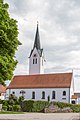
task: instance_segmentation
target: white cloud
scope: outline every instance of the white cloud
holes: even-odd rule
[[[80,34],[80,0],[39,0],[41,1],[37,0],[5,0],[5,2],[9,3],[10,6],[9,11],[11,17],[12,17],[18,21],[19,33],[19,39],[22,43],[22,46],[20,46],[16,54],[16,57],[19,62],[16,69],[14,73],[17,74],[26,74],[28,70],[28,57],[31,49],[32,49],[35,36],[36,27],[37,19],[39,22],[39,29],[40,33],[41,45],[43,46],[44,50],[45,58],[46,56],[45,71],[46,73],[53,72],[71,71],[72,69],[77,67],[80,68]]]

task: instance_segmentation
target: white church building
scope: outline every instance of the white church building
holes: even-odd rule
[[[10,94],[14,94],[18,97],[23,95],[26,100],[48,100],[48,96],[50,97],[50,101],[55,101],[71,103],[71,99],[73,94],[74,89],[73,74],[71,73],[64,73],[48,74],[44,74],[44,61],[45,63],[44,57],[43,50],[40,45],[40,41],[38,25],[37,23],[37,28],[35,38],[34,45],[29,56],[29,75],[22,75],[14,76],[11,82],[7,88],[8,92],[9,90],[9,96]]]

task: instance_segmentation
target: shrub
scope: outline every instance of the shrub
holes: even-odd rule
[[[57,105],[59,108],[70,107],[73,111],[74,112],[80,112],[80,104],[72,104],[60,102],[53,102],[53,105]]]
[[[49,105],[49,102],[47,101],[34,101],[33,108],[32,107],[32,112],[42,112],[45,107]]]
[[[25,112],[31,112],[32,110],[34,101],[30,100],[27,101],[26,99],[24,102],[23,100],[22,106],[22,110]]]
[[[9,105],[8,106],[8,111],[12,111],[13,110],[13,106]]]
[[[0,98],[0,104],[2,104],[2,100]]]
[[[50,96],[48,96],[47,100],[48,98],[48,102],[50,102]]]
[[[75,105],[71,105],[71,110],[72,108],[73,112],[80,112],[80,104],[73,104]]]
[[[57,105],[59,108],[70,107],[71,107],[71,104],[67,103],[59,102],[53,102],[53,105]]]
[[[3,105],[2,108],[3,110],[7,111],[7,106]]]
[[[20,102],[22,102],[24,100],[24,96],[20,96],[18,100]]]
[[[9,104],[12,105],[18,104],[18,100],[17,96],[14,95],[16,94],[10,94],[9,99]]]
[[[30,112],[38,112],[43,111],[44,108],[49,105],[49,102],[47,101],[35,101],[29,100],[27,101],[23,101],[23,111]]]
[[[8,106],[9,102],[8,100],[3,100],[2,103],[4,106]]]
[[[16,102],[12,99],[10,99],[9,102],[10,105],[14,105],[15,103]]]
[[[20,105],[13,105],[13,111],[20,111],[21,109]]]

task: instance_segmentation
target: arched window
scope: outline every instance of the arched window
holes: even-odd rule
[[[52,99],[55,99],[55,91],[52,91]]]
[[[63,91],[63,96],[66,96],[66,91]]]
[[[32,92],[32,99],[35,99],[35,92]]]
[[[37,58],[33,58],[33,64],[37,64]]]
[[[37,63],[37,57],[35,63],[36,65]]]
[[[33,60],[33,65],[34,63],[34,58]]]
[[[42,95],[42,99],[45,99],[45,92],[43,90]]]

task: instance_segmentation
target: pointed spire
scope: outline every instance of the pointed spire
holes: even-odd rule
[[[40,40],[38,27],[38,20],[37,22],[37,26],[35,39],[34,46],[33,48],[37,47],[35,48],[40,49],[41,49],[40,44]]]

